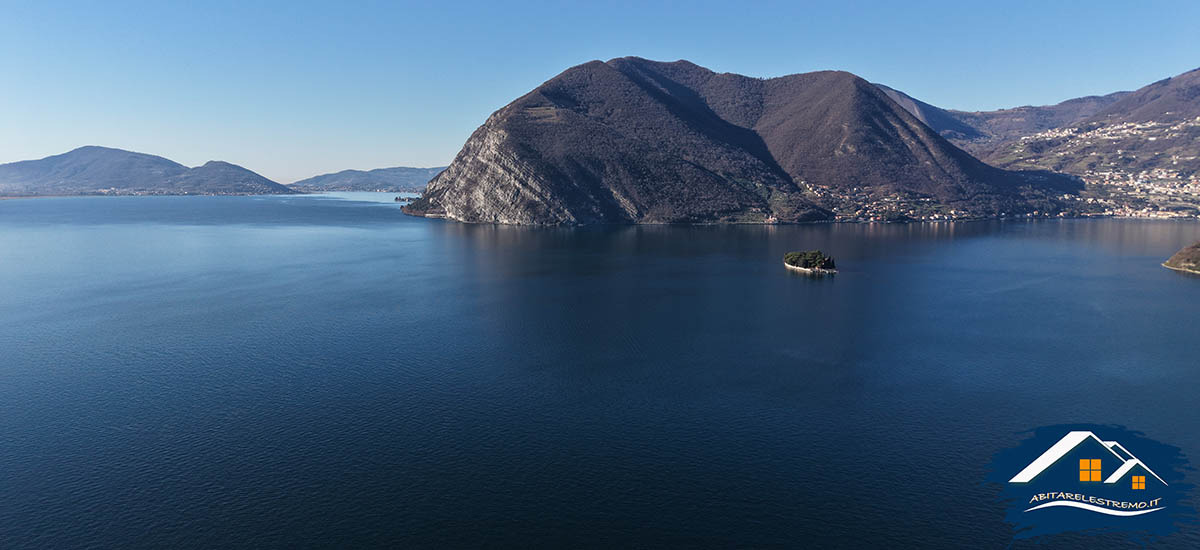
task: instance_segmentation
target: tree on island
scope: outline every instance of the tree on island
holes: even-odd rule
[[[831,270],[836,269],[833,257],[826,256],[819,250],[812,250],[814,251],[790,252],[784,255],[784,263],[793,266],[808,269],[822,269]]]

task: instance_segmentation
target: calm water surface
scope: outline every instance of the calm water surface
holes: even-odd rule
[[[1200,341],[1197,332],[1200,280],[1160,268],[1161,260],[1200,237],[1200,224],[1110,220],[947,224],[546,229],[464,225],[404,217],[388,196],[344,194],[334,196],[73,198],[0,201],[0,547],[481,547],[1008,547],[1013,534],[984,479],[990,456],[1035,426],[1078,422],[1121,423],[1177,447],[1200,463]],[[794,276],[779,264],[786,250],[820,248],[835,255],[842,273],[826,280]],[[1078,535],[1050,540],[1061,547],[1124,548],[1118,539]],[[1200,548],[1200,534],[1191,528],[1153,547]]]

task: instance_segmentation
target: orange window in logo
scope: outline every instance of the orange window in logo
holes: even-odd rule
[[[1080,471],[1079,480],[1082,482],[1097,482],[1102,481],[1101,474],[1101,459],[1079,459]]]
[[[1145,490],[1145,484],[1146,476],[1132,476],[1132,489],[1137,490]]]

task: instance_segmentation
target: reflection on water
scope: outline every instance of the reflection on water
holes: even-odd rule
[[[1159,267],[1163,258],[1200,237],[1200,224],[1114,220],[865,225],[530,228],[462,224],[406,217],[394,206],[332,196],[44,199],[0,202],[0,447],[0,537],[15,547],[134,546],[768,546],[1005,548],[1011,535],[982,471],[994,451],[1011,446],[1021,429],[1070,422],[1121,423],[1200,458],[1200,438],[1191,419],[1200,343],[1193,334],[1198,281]],[[837,257],[839,276],[819,279],[792,276],[779,262],[786,251],[816,248]],[[1058,545],[1121,548],[1115,538],[1059,538]],[[1195,548],[1199,540],[1194,528],[1164,542],[1163,548]]]

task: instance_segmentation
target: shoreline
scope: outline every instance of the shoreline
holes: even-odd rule
[[[783,265],[787,268],[808,275],[830,275],[835,274],[839,272],[835,269],[811,268],[806,268],[789,264],[783,261]]]
[[[744,226],[792,226],[834,224],[894,225],[919,224],[967,223],[993,221],[1013,221],[1024,222],[1033,221],[1110,219],[1179,222],[1200,222],[1200,217],[1182,217],[1162,218],[1134,216],[1091,215],[1040,217],[983,217],[937,220],[881,221],[857,220],[822,220],[798,222],[654,222],[633,223],[617,222],[577,224],[555,224],[547,223],[525,224],[459,220],[438,214],[419,214],[403,211],[405,215],[418,218],[437,219],[467,225],[485,225],[519,227],[570,228],[613,226],[631,227],[644,226]]]
[[[849,219],[839,220],[818,220],[794,222],[765,222],[745,221],[723,222],[669,222],[566,224],[524,224],[468,221],[458,220],[439,214],[422,214],[404,211],[406,215],[419,218],[437,219],[470,225],[493,225],[523,227],[571,227],[604,226],[782,226],[832,224],[936,224],[990,221],[1017,221],[1107,219],[1185,222],[1200,221],[1200,216],[1182,217],[1123,216],[1107,214],[1084,214],[1072,216],[1043,216],[1033,217],[1011,216],[967,217],[951,219],[887,221]],[[295,190],[291,193],[244,194],[155,193],[145,194],[79,194],[57,195],[0,195],[0,201],[24,199],[110,197],[219,197],[284,196],[308,195],[342,191],[303,191]],[[415,193],[408,191],[391,192],[368,191],[382,194],[399,193]]]
[[[1165,262],[1160,265],[1166,268],[1178,272],[1187,273],[1187,274],[1200,276],[1200,271],[1190,269],[1181,267],[1177,267],[1169,265]]]
[[[289,193],[246,193],[242,194],[234,193],[215,193],[211,194],[191,193],[157,193],[135,194],[76,194],[54,195],[0,195],[0,200],[8,200],[50,198],[89,198],[112,197],[227,197],[278,196],[291,196],[317,194],[307,192],[296,191]]]

